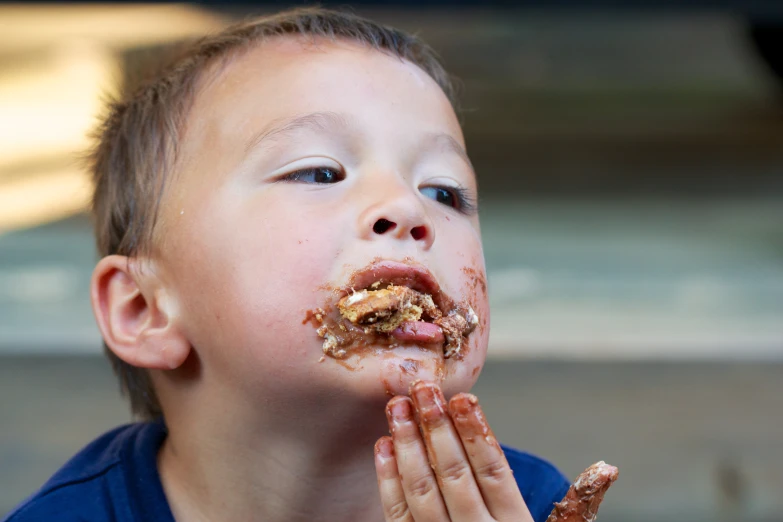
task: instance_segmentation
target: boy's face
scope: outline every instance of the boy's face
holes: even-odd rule
[[[369,398],[406,393],[410,383],[418,379],[441,381],[447,395],[472,387],[485,358],[489,324],[484,265],[478,218],[468,203],[459,201],[459,190],[474,202],[478,193],[475,176],[465,154],[461,128],[445,95],[427,74],[408,62],[354,44],[321,42],[314,46],[292,38],[278,38],[230,62],[223,71],[204,83],[195,101],[181,145],[176,174],[162,204],[159,272],[177,305],[177,320],[203,365],[203,377],[235,396],[254,398],[260,393],[296,395],[346,391]],[[455,301],[470,303],[480,320],[463,349],[464,357],[444,359],[442,347],[413,341],[361,350],[341,361],[327,356],[321,363],[323,341],[312,324],[303,323],[308,310],[336,304],[336,290],[347,288],[353,275],[384,259],[430,271],[445,294]]]

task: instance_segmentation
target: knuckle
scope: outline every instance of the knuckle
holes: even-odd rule
[[[414,479],[410,484],[408,490],[412,498],[420,499],[425,498],[436,492],[437,487],[434,478],[431,476],[427,475]]]
[[[510,473],[510,469],[505,462],[499,461],[492,461],[476,468],[475,472],[477,479],[490,482],[501,482],[507,479]]]
[[[396,444],[400,445],[400,449],[408,449],[416,446],[421,445],[421,438],[417,427],[411,423],[408,425],[403,425],[399,427],[395,431],[393,438]]]
[[[465,461],[455,461],[443,467],[440,471],[439,475],[444,482],[460,482],[466,477],[471,475],[472,471]]]
[[[427,429],[432,430],[438,429],[448,425],[449,421],[448,415],[438,414],[439,415],[432,414],[428,414],[424,412],[420,412],[420,416],[422,424],[426,426]]]
[[[398,451],[406,451],[411,450],[416,448],[422,444],[419,438],[418,433],[408,431],[404,431],[400,430],[400,432],[395,434],[395,443],[399,446]]]
[[[409,508],[407,502],[403,499],[399,499],[387,506],[387,510],[388,519],[392,521],[399,521],[408,520],[409,516]]]

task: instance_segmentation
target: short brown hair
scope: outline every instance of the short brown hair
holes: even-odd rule
[[[442,89],[457,111],[456,96],[452,82],[432,49],[416,37],[401,31],[381,25],[351,13],[314,7],[288,10],[271,16],[261,17],[232,26],[217,34],[197,41],[182,54],[143,83],[109,104],[107,116],[96,132],[96,144],[88,159],[94,182],[93,213],[99,256],[117,254],[131,257],[150,254],[154,245],[154,231],[159,205],[176,159],[179,139],[202,78],[210,68],[270,38],[287,35],[353,41],[411,62],[427,72]],[[129,365],[117,357],[104,343],[104,348],[120,381],[123,393],[130,397],[131,411],[140,418],[150,419],[162,415],[160,404],[146,370]]]

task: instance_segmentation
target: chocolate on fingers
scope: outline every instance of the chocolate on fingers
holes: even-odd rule
[[[476,481],[489,512],[495,520],[506,520],[533,521],[525,503],[504,453],[487,422],[476,396],[468,393],[458,393],[449,402],[449,412],[466,453]]]
[[[588,468],[581,474],[577,478],[562,501],[556,504],[546,522],[592,522],[596,520],[599,507],[607,490],[618,477],[618,468],[599,461]]]
[[[387,486],[387,491],[398,494],[383,500],[385,506],[398,506],[390,509],[402,510],[401,506],[410,513],[411,520],[448,520],[448,514],[434,473],[429,461],[426,448],[422,440],[419,428],[414,417],[414,409],[410,398],[398,396],[391,399],[387,405],[386,412],[392,437],[394,458],[396,462],[398,487]]]
[[[431,465],[436,476],[441,493],[452,520],[485,520],[489,512],[477,484],[463,445],[448,412],[448,407],[440,387],[434,383],[420,381],[411,385],[411,395]]]
[[[533,521],[504,453],[485,419],[476,397],[466,393],[457,394],[447,404],[439,386],[433,383],[419,381],[412,385],[410,391],[411,398],[398,396],[389,401],[387,408],[391,437],[381,437],[376,446],[376,466],[384,511],[387,520],[451,520],[455,521],[502,520]],[[557,503],[546,522],[593,522],[606,491],[618,476],[618,469],[599,461],[579,476],[562,501]]]

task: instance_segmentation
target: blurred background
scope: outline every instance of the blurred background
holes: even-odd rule
[[[489,360],[476,389],[502,441],[544,455],[571,477],[599,458],[621,467],[621,476],[602,508],[601,521],[783,521],[783,231],[783,2],[689,2],[686,10],[673,1],[601,2],[560,0],[556,2],[357,2],[356,12],[417,33],[439,51],[448,69],[461,79],[465,131],[469,152],[480,176],[480,206],[493,313]],[[234,20],[287,7],[293,3],[207,4],[0,5],[0,517],[42,484],[66,459],[99,433],[131,419],[101,350],[88,299],[88,282],[96,257],[87,209],[91,185],[79,162],[106,94],[116,92],[172,42],[219,29]]]

